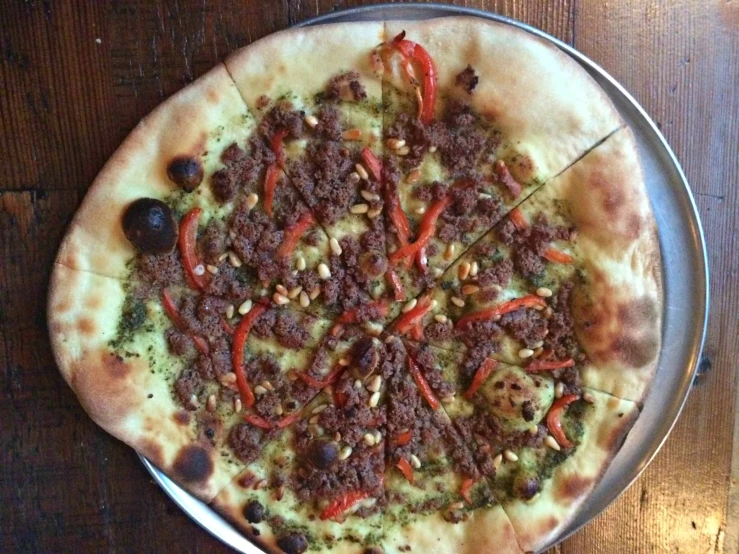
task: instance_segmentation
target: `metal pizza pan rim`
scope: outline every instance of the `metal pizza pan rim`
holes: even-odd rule
[[[659,365],[651,391],[645,400],[640,417],[602,479],[566,530],[558,536],[552,545],[564,540],[597,516],[630,487],[657,454],[673,428],[688,397],[705,339],[708,318],[709,288],[707,251],[701,222],[691,189],[677,158],[654,122],[625,88],[596,63],[569,45],[538,29],[509,18],[481,10],[440,4],[409,3],[366,6],[324,14],[296,24],[302,26],[353,21],[386,20],[417,20],[456,15],[474,16],[511,25],[552,43],[578,62],[607,93],[635,134],[644,169],[648,192],[657,220],[663,260],[664,309],[663,344]],[[204,529],[226,544],[243,553],[256,554],[261,551],[215,511],[180,487],[142,456],[141,461],[157,483],[178,506]]]

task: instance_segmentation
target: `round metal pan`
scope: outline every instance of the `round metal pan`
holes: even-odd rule
[[[511,19],[479,10],[439,4],[382,4],[334,12],[301,22],[298,26],[355,21],[384,20],[419,20],[447,16],[463,15],[483,18],[514,26],[554,44],[582,65],[607,93],[635,134],[645,173],[646,183],[657,221],[664,267],[663,282],[665,294],[663,344],[659,365],[651,391],[645,401],[640,417],[600,483],[585,503],[573,522],[553,543],[560,542],[598,515],[633,483],[658,452],[674,425],[688,396],[705,337],[709,300],[707,255],[701,223],[687,180],[673,152],[652,120],[628,92],[597,64],[568,45],[539,30]],[[178,506],[207,531],[240,552],[254,554],[260,551],[214,511],[182,489],[142,457],[143,463],[156,481]]]

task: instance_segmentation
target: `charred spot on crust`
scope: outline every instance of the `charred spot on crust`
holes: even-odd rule
[[[466,68],[456,76],[455,81],[457,86],[459,86],[465,90],[468,94],[472,94],[473,91],[479,82],[479,77],[475,73],[475,71],[469,63]]]
[[[170,207],[160,200],[149,198],[140,198],[129,205],[124,214],[122,223],[125,236],[140,252],[147,254],[163,254],[173,251],[178,239],[178,227]]]
[[[170,180],[187,192],[192,192],[200,185],[203,179],[204,173],[202,164],[197,158],[185,155],[174,158],[167,167],[167,174]]]
[[[582,497],[589,489],[593,483],[593,479],[589,477],[582,477],[578,475],[573,475],[561,480],[555,492],[556,499],[561,502],[567,504],[574,499]]]
[[[213,464],[208,452],[202,446],[193,445],[181,448],[173,465],[173,469],[177,476],[185,483],[192,483],[206,480],[213,472]]]
[[[277,538],[277,544],[280,549],[287,554],[301,554],[307,550],[308,546],[307,540],[305,538],[301,533],[292,532]]]
[[[265,514],[265,510],[263,505],[259,502],[255,500],[252,500],[245,505],[243,511],[244,516],[249,523],[259,523],[264,520]]]

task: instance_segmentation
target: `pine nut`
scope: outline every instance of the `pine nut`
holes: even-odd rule
[[[360,194],[363,198],[369,202],[377,201],[380,199],[379,195],[373,192],[366,190],[362,190],[361,189]]]
[[[406,303],[403,307],[401,311],[405,313],[409,312],[416,307],[417,303],[417,299],[414,298]]]
[[[382,383],[382,377],[379,375],[375,375],[370,382],[366,387],[369,391],[374,393],[379,391],[381,387]]]
[[[237,378],[235,373],[231,372],[225,374],[220,378],[220,382],[225,385],[233,384],[236,382]]]
[[[431,153],[435,153],[437,150],[437,146],[433,145],[432,145],[428,148],[428,152]]]
[[[358,204],[354,204],[350,209],[351,214],[363,214],[368,213],[369,209],[369,208],[368,204],[362,203]]]
[[[229,320],[230,319],[234,316],[235,309],[233,305],[229,305],[226,309],[226,316]]]
[[[275,292],[272,298],[276,305],[285,305],[289,303],[290,301],[287,297],[282,295],[282,294]]]
[[[218,273],[218,267],[208,264],[207,266],[206,264],[206,269],[209,273],[214,274],[214,275]]]
[[[413,468],[418,469],[421,467],[421,463],[419,458],[414,454],[411,454],[410,459],[410,464],[411,464]]]
[[[234,268],[238,268],[242,266],[242,262],[240,258],[233,252],[228,252],[228,256],[229,262]]]
[[[505,449],[503,455],[504,457],[507,461],[514,462],[518,461],[518,456],[512,451],[508,449]]]
[[[455,252],[456,249],[454,244],[448,244],[445,250],[444,255],[444,259],[448,261],[450,261],[453,259]]]
[[[331,273],[328,267],[325,263],[320,263],[317,268],[319,277],[324,280],[328,279],[331,277]]]
[[[519,350],[518,354],[520,358],[525,359],[533,356],[534,353],[532,349],[526,348],[522,348],[524,349]]]
[[[350,361],[346,358],[341,358],[338,360],[338,364],[343,367],[348,367],[346,366],[350,365]]]
[[[375,444],[375,440],[374,435],[370,433],[367,433],[363,435],[363,439],[365,443],[369,446],[374,446]]]
[[[479,286],[471,284],[467,285],[464,285],[461,290],[462,294],[467,295],[471,295],[476,293],[479,292],[480,288]]]
[[[294,299],[298,297],[302,291],[302,286],[297,286],[289,291],[288,290],[288,295],[287,295],[289,299]]]
[[[278,292],[284,296],[287,296],[288,292],[286,288],[281,284],[279,284],[275,287],[277,291]]]
[[[320,287],[315,287],[311,292],[310,290],[309,296],[310,300],[314,300],[320,295],[321,291]]]
[[[555,385],[554,392],[556,398],[560,398],[563,396],[564,392],[564,384],[560,381]]]
[[[454,296],[453,295],[450,299],[453,304],[461,308],[465,306],[465,304],[464,300],[458,297]]]
[[[410,184],[413,184],[419,181],[421,177],[421,173],[420,169],[416,168],[412,170],[411,170],[407,176],[406,178],[406,182]]]
[[[348,446],[344,446],[341,450],[339,454],[339,460],[345,460],[350,457],[353,451],[352,447]]]
[[[216,410],[216,395],[212,394],[208,396],[206,407],[208,411],[213,412]]]
[[[479,271],[479,266],[477,261],[473,261],[471,264],[469,275],[471,277],[476,277]]]
[[[311,412],[313,414],[319,414],[326,410],[328,408],[328,404],[322,404],[320,405],[315,407]]]
[[[347,140],[354,141],[362,139],[362,131],[357,128],[353,128],[347,130],[342,133],[342,139]]]
[[[257,194],[255,193],[250,193],[247,197],[247,205],[248,209],[253,209],[256,205],[258,202],[259,198]]]
[[[464,262],[460,264],[458,272],[458,276],[460,280],[466,280],[470,274],[471,268],[471,264],[467,262]]]
[[[406,145],[406,141],[403,139],[391,138],[386,141],[387,146],[390,148],[395,150],[400,148]]]
[[[272,391],[274,391],[274,387],[269,380],[264,380],[261,384],[265,389],[271,392]]]
[[[544,440],[545,445],[550,448],[556,451],[561,451],[561,447],[560,446],[554,437],[550,435],[547,435]]]
[[[299,297],[299,303],[301,307],[306,308],[310,305],[310,299],[308,295],[305,291],[301,291]]]
[[[318,125],[318,120],[315,116],[311,115],[306,115],[304,119],[305,122],[309,127],[314,128]]]
[[[434,316],[434,318],[436,322],[444,324],[447,323],[448,319],[446,315],[442,314],[438,314]]]
[[[234,412],[238,413],[241,412],[242,408],[242,402],[240,398],[234,398]]]
[[[584,392],[582,396],[582,399],[586,402],[591,404],[596,402],[596,398],[595,397],[592,393],[588,392]]]
[[[230,252],[223,252],[218,258],[218,262],[222,262],[223,261],[228,257],[229,253]]]
[[[263,395],[267,393],[268,392],[266,388],[265,388],[261,385],[257,385],[254,389],[254,393],[258,395]]]
[[[330,238],[329,244],[331,249],[331,250],[335,255],[340,256],[342,253],[342,249],[339,243],[335,237]]]
[[[496,471],[499,469],[502,464],[503,459],[503,455],[502,454],[498,454],[493,460],[493,466]]]
[[[370,408],[374,408],[378,405],[380,397],[380,392],[378,391],[379,392],[374,392],[371,396],[369,400],[369,406]]]
[[[424,206],[420,206],[414,210],[414,213],[421,215],[425,214],[426,210],[426,207]]]
[[[444,404],[451,404],[455,402],[455,396],[456,395],[452,394],[451,395],[445,396],[441,398],[441,402]]]
[[[360,178],[361,179],[366,180],[370,177],[367,171],[362,164],[357,163],[356,165],[355,163],[355,169],[357,174]]]
[[[396,149],[396,154],[400,156],[405,156],[409,154],[410,150],[409,146],[406,145]]]
[[[536,290],[536,294],[541,297],[551,297],[553,293],[552,293],[551,289],[550,289],[546,287],[540,287]]]
[[[248,299],[239,306],[238,310],[239,314],[244,315],[248,313],[251,310],[252,306],[252,300]]]
[[[382,212],[383,207],[379,205],[379,207],[369,209],[367,213],[368,218],[373,219],[380,215]]]
[[[305,258],[301,255],[297,260],[296,265],[296,269],[300,271],[301,271],[305,270],[307,266]]]

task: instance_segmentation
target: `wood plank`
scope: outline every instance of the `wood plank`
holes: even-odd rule
[[[738,270],[736,226],[739,216],[737,189],[734,185],[739,177],[739,151],[725,142],[739,135],[739,97],[736,92],[739,58],[736,46],[736,23],[725,16],[730,4],[683,1],[670,6],[633,0],[609,4],[589,0],[578,3],[574,46],[594,59],[629,89],[658,123],[683,163],[699,204],[709,246],[713,303],[702,371],[677,427],[659,455],[636,484],[600,518],[562,546],[561,552],[722,552],[727,528],[727,494],[732,452],[732,432],[735,391],[739,295],[732,281]]]

